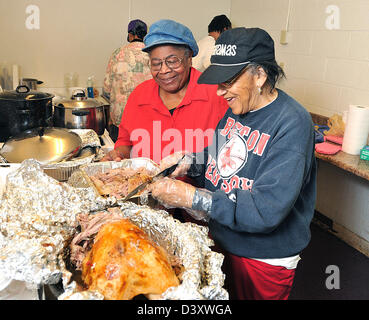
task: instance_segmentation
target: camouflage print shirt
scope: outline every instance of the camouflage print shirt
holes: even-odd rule
[[[144,43],[135,41],[115,50],[109,60],[104,79],[104,92],[110,96],[110,117],[111,121],[114,125],[119,126],[125,105],[130,94],[137,85],[146,80],[152,78],[149,66],[149,59],[148,54],[140,50],[144,47]]]

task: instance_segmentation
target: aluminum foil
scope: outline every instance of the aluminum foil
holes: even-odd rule
[[[87,165],[80,169],[89,176],[99,173],[102,173],[112,169],[121,168],[127,168],[138,169],[143,167],[149,171],[153,175],[157,174],[160,170],[158,165],[150,159],[146,158],[136,158],[132,159],[125,159],[119,162],[112,161],[95,163]]]
[[[221,269],[224,256],[211,250],[210,246],[214,245],[213,241],[208,237],[208,228],[192,223],[183,223],[173,218],[170,214],[163,210],[156,210],[140,206],[129,202],[122,204],[121,209],[124,215],[150,235],[152,239],[164,248],[171,255],[176,257],[183,265],[185,270],[182,276],[183,281],[180,286],[168,289],[163,295],[164,300],[165,299],[228,299],[228,292],[223,288],[225,276]]]
[[[100,197],[100,195],[93,182],[89,177],[98,173],[103,173],[108,171],[112,169],[123,168],[130,168],[135,169],[144,168],[148,170],[151,175],[155,175],[160,172],[159,166],[154,162],[150,159],[146,158],[136,158],[134,159],[125,159],[119,162],[110,161],[106,162],[98,162],[85,165],[80,167],[77,171],[73,172],[71,176],[68,180],[69,184],[77,188],[92,188],[96,191],[96,195]],[[111,197],[113,202],[114,197]],[[142,198],[146,195],[144,194]]]
[[[57,283],[61,278],[60,260],[59,256],[63,251],[67,240],[75,233],[76,217],[77,213],[95,210],[101,210],[110,204],[105,199],[97,199],[92,189],[77,189],[65,183],[61,183],[45,174],[37,161],[29,159],[22,162],[17,170],[8,174],[0,204],[0,273],[9,278],[36,284],[42,284]]]
[[[168,289],[160,298],[165,299],[193,299],[197,300],[208,299],[228,299],[228,293],[223,287],[225,275],[220,271],[224,256],[209,249],[214,244],[208,236],[208,228],[190,223],[182,223],[171,216],[168,212],[132,203],[97,196],[95,190],[89,186],[76,187],[71,184],[58,181],[45,174],[37,161],[31,159],[24,161],[16,171],[8,174],[0,206],[0,273],[8,278],[23,281],[36,286],[57,284],[62,279],[64,291],[59,300],[76,299],[104,299],[99,292],[81,291],[72,279],[72,272],[66,268],[65,255],[68,251],[67,247],[77,231],[77,214],[100,211],[117,205],[123,218],[128,218],[147,233],[153,240],[164,248],[170,256],[180,262],[184,268],[181,285]],[[130,165],[136,165],[139,160],[132,159]]]
[[[95,131],[91,129],[69,129],[69,131],[73,132],[79,135],[82,141],[81,146],[81,148],[83,148],[87,146],[92,147],[101,147],[101,145],[99,137]]]
[[[92,150],[90,155],[82,157],[78,156],[67,161],[63,161],[58,163],[49,164],[42,166],[42,167],[46,173],[55,179],[61,181],[67,181],[71,174],[80,167],[88,164],[100,159],[103,156],[101,148],[101,144],[99,138],[97,134],[94,130],[90,129],[70,129],[69,131],[73,132],[78,134],[82,141],[80,147],[81,153],[85,150]]]
[[[45,173],[52,177],[53,178],[59,181],[67,181],[75,170],[82,166],[90,163],[94,161],[95,157],[95,155],[91,155],[89,156],[81,159],[62,162],[51,165],[44,166],[42,167]]]
[[[147,233],[151,239],[166,250],[169,256],[180,262],[184,266],[184,271],[182,275],[182,281],[179,286],[170,288],[160,296],[162,300],[226,300],[229,298],[228,293],[223,287],[225,277],[221,269],[224,256],[211,250],[213,242],[208,236],[208,228],[191,223],[183,223],[173,218],[167,211],[153,209],[147,206],[142,206],[130,202],[120,203],[120,213],[122,217],[127,218]],[[78,291],[76,284],[72,282],[65,287],[65,291],[59,298],[60,300],[69,299],[78,299],[91,298],[96,296],[96,292],[83,291],[83,293]]]

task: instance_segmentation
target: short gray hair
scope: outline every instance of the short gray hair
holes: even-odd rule
[[[252,74],[257,74],[258,72],[258,68],[261,67],[263,68],[267,76],[266,83],[270,88],[270,92],[274,89],[276,85],[279,80],[286,77],[284,72],[282,68],[278,65],[276,61],[262,61],[264,62],[256,63],[251,63],[247,65],[245,69],[246,69]]]

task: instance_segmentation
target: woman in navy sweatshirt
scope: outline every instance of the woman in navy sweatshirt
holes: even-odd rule
[[[234,28],[223,33],[218,39],[210,65],[199,78],[198,83],[218,84],[217,94],[227,100],[229,108],[217,127],[211,145],[201,153],[192,155],[192,163],[183,162],[174,173],[173,177],[184,174],[197,179],[200,189],[179,180],[167,178],[158,181],[152,185],[152,196],[168,207],[184,207],[195,219],[208,221],[210,235],[225,254],[226,275],[232,278],[230,299],[288,299],[300,253],[310,242],[310,224],[314,213],[316,194],[316,165],[314,153],[314,131],[310,114],[294,99],[275,86],[284,73],[275,61],[274,42],[267,32],[258,28]],[[165,167],[177,161],[185,152],[174,154],[162,160],[161,166]]]

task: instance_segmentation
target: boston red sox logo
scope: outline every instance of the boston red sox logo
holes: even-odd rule
[[[220,175],[223,179],[227,179],[231,177],[239,171],[244,166],[247,161],[247,156],[248,156],[246,144],[245,140],[240,136],[238,134],[234,134],[231,139],[222,146],[218,155],[217,162],[218,171]]]

